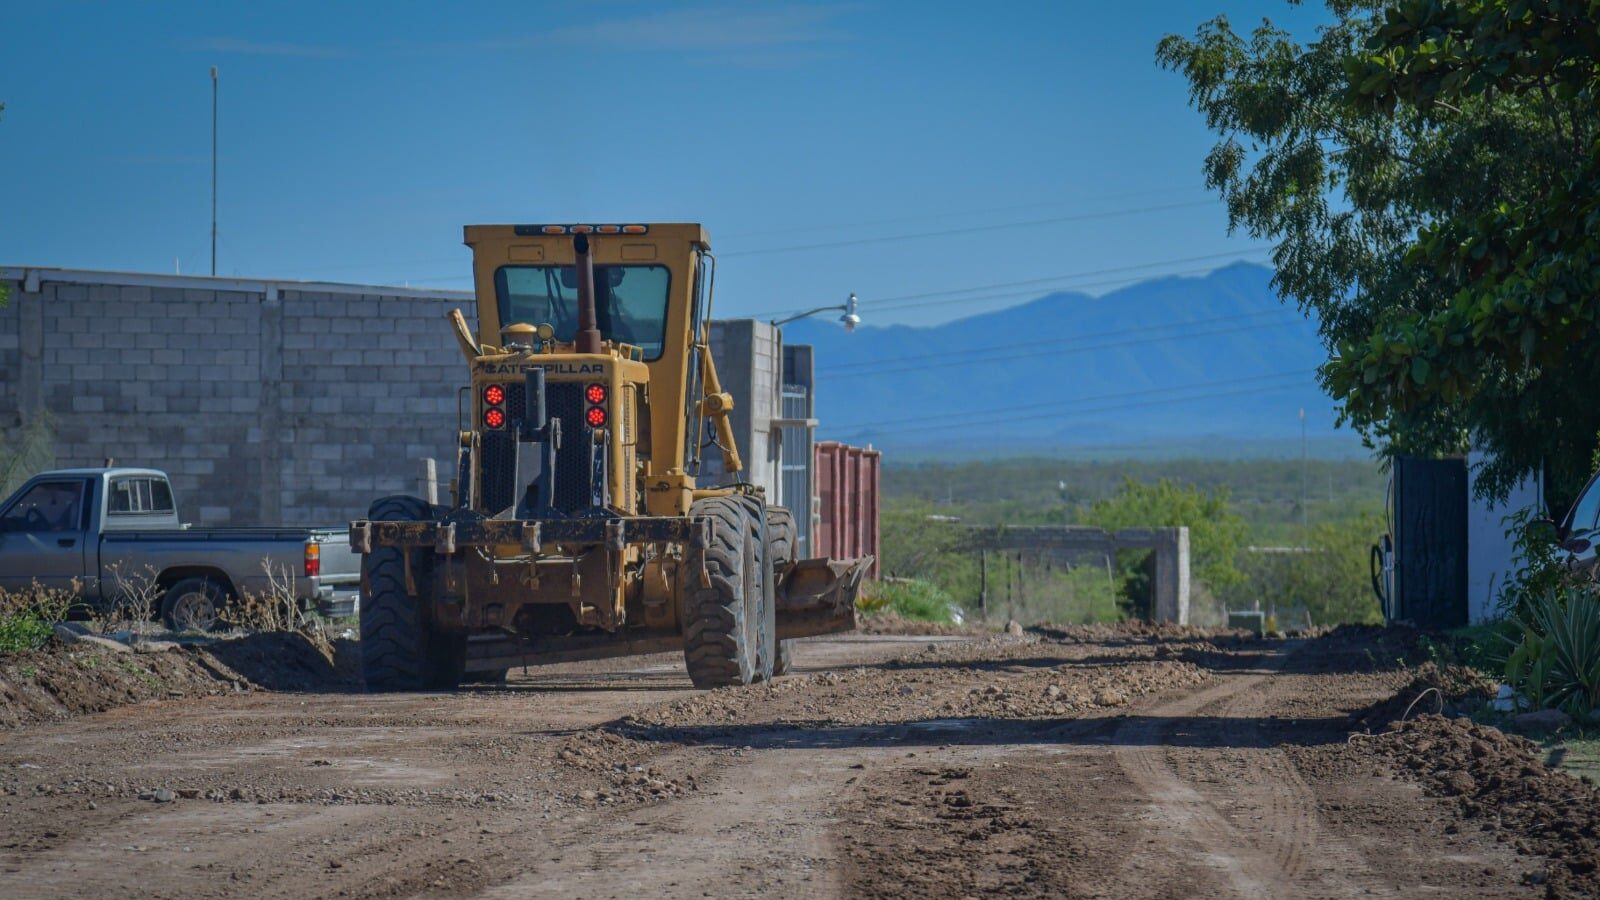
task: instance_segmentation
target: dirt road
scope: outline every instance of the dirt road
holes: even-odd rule
[[[0,732],[0,897],[379,897],[1028,896],[1151,897],[1537,896],[1546,889],[1546,859],[1517,853],[1518,837],[1467,815],[1453,798],[1430,796],[1391,759],[1349,735],[1351,714],[1391,695],[1408,677],[1380,636],[1276,642],[1084,630],[1010,638],[850,637],[801,644],[796,675],[758,687],[696,693],[671,656],[529,671],[502,689],[451,694],[259,693],[169,700]]]

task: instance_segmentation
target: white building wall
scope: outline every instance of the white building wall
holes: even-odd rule
[[[1476,474],[1485,457],[1483,453],[1475,451],[1468,454],[1468,516],[1467,529],[1468,551],[1468,607],[1469,621],[1476,623],[1494,619],[1498,614],[1498,598],[1508,577],[1516,571],[1517,563],[1512,540],[1507,534],[1508,523],[1504,520],[1515,512],[1540,505],[1538,482],[1536,478],[1527,479],[1515,488],[1504,503],[1492,505],[1475,498]]]

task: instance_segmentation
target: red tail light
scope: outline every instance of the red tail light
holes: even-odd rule
[[[588,403],[594,405],[599,405],[604,403],[607,398],[607,390],[605,386],[601,384],[595,383],[587,386],[585,395]]]
[[[484,392],[484,399],[487,404],[493,406],[502,406],[506,398],[506,392],[502,385],[494,384],[487,387]]]
[[[506,415],[504,411],[496,407],[491,407],[486,409],[483,415],[483,420],[486,427],[493,429],[499,429],[504,427],[506,423]]]
[[[589,426],[593,428],[598,428],[604,426],[607,420],[607,415],[605,410],[600,407],[590,407],[586,414],[586,421]]]
[[[309,578],[320,576],[320,545],[308,542],[305,546],[304,555],[304,576]]]

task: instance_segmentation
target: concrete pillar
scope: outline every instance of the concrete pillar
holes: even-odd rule
[[[1155,576],[1153,604],[1153,617],[1155,621],[1184,625],[1188,624],[1190,599],[1190,571],[1189,534],[1187,526],[1156,529],[1155,554]]]

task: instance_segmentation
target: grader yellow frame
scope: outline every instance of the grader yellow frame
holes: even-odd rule
[[[385,497],[351,527],[352,548],[363,554],[362,655],[366,684],[376,690],[451,686],[463,680],[498,680],[516,666],[683,649],[691,680],[703,687],[750,683],[788,671],[792,638],[853,629],[855,595],[870,560],[794,559],[795,519],[751,484],[701,488],[696,480],[704,449],[716,447],[725,473],[743,471],[727,416],[736,400],[721,389],[708,343],[715,265],[705,229],[697,224],[468,225],[464,240],[473,251],[478,333],[453,309],[450,321],[470,368],[451,504],[435,506],[413,497]]]

